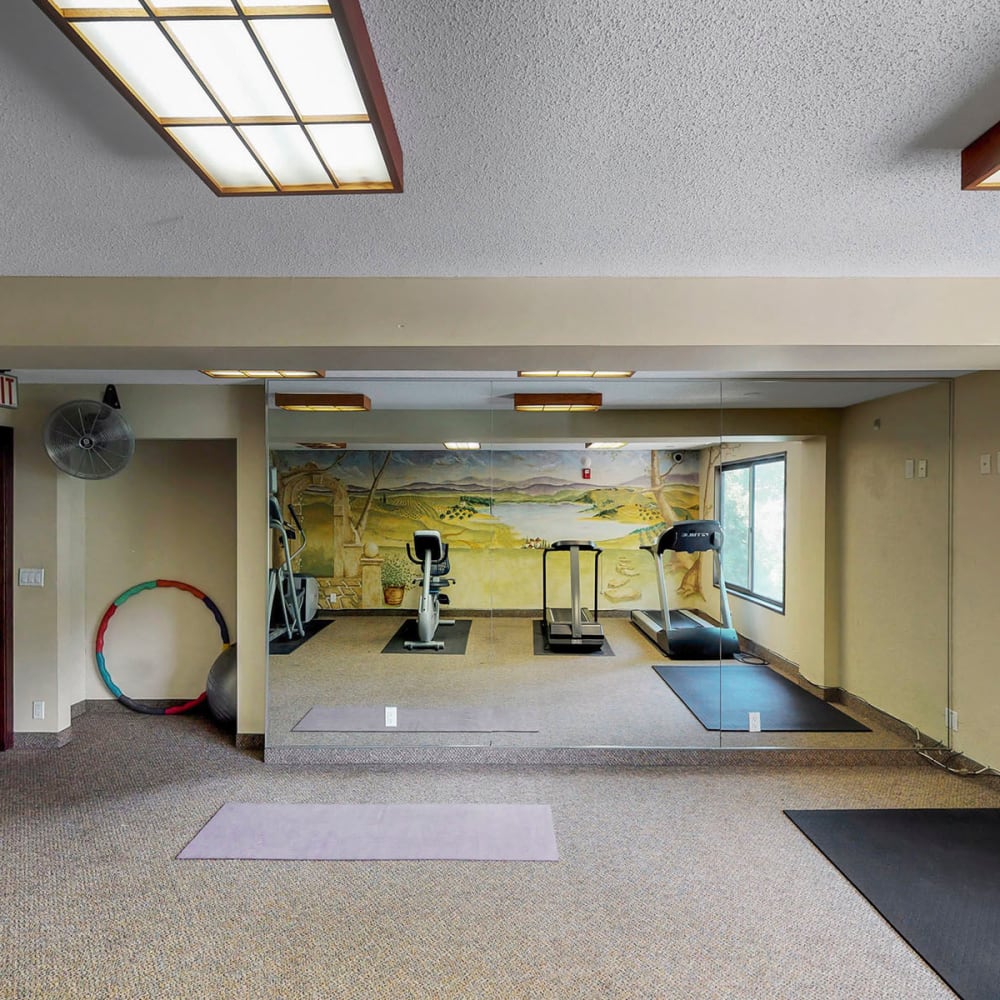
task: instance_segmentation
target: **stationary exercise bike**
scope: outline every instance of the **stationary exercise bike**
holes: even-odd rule
[[[448,544],[443,542],[437,530],[419,530],[414,532],[413,550],[407,542],[406,552],[410,561],[422,567],[422,576],[413,582],[421,584],[417,623],[418,639],[405,641],[404,646],[407,650],[426,649],[444,650],[445,643],[434,638],[438,626],[454,626],[455,620],[440,619],[440,606],[450,604],[448,595],[440,592],[455,581],[446,577],[450,570],[450,562],[448,558]]]
[[[289,505],[292,522],[284,520],[277,496],[276,470],[272,469],[268,508],[269,528],[275,532],[279,550],[279,562],[268,571],[268,641],[280,637],[289,640],[306,637],[305,624],[314,618],[318,609],[318,583],[315,577],[293,572],[293,561],[306,547],[306,533],[293,506]],[[293,541],[299,542],[296,548],[292,548]]]

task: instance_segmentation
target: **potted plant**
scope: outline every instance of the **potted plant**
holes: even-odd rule
[[[387,555],[382,562],[381,571],[384,603],[396,607],[402,603],[406,586],[412,574],[406,562],[400,555]]]

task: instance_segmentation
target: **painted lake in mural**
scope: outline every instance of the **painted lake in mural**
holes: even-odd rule
[[[494,503],[491,508],[494,519],[507,524],[526,539],[538,538],[547,543],[562,539],[587,539],[595,542],[622,537],[623,525],[613,520],[596,519],[592,516],[594,509],[589,503],[563,502],[518,502]]]

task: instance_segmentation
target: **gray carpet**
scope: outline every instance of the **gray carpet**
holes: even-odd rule
[[[997,783],[957,779],[928,766],[795,768],[351,767],[266,765],[241,751],[204,718],[136,716],[123,710],[87,714],[73,722],[74,740],[59,751],[0,753],[0,893],[4,901],[4,928],[0,940],[1,1000],[289,1000],[417,1000],[550,1000],[784,998],[799,1000],[944,1000],[954,995],[783,815],[782,808],[998,807]],[[372,862],[176,861],[176,854],[225,801],[547,803],[552,807],[560,854],[558,865],[474,864],[451,861]]]

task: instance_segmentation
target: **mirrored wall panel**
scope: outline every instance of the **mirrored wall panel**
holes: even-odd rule
[[[356,409],[285,409],[277,387],[268,395],[271,548],[267,746],[272,747],[522,747],[715,748],[723,747],[910,748],[914,728],[941,739],[948,672],[949,383],[851,380],[680,380],[662,376],[604,379],[453,374],[433,378],[361,376],[295,387],[317,404]]]

